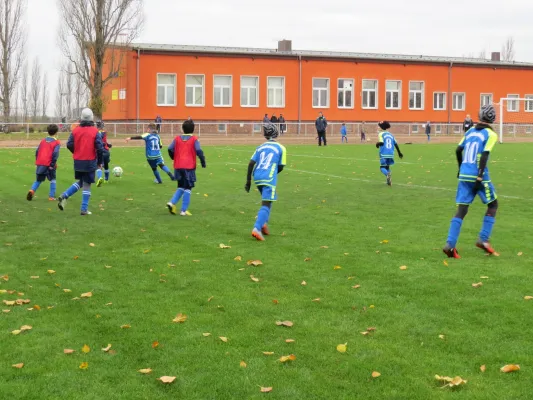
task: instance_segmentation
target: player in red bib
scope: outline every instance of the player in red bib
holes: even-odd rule
[[[35,153],[36,159],[35,165],[37,166],[36,171],[36,180],[33,184],[27,195],[27,200],[31,201],[40,185],[47,179],[50,181],[49,201],[55,201],[56,181],[56,177],[57,161],[59,157],[60,141],[54,137],[58,131],[58,126],[54,124],[47,127],[48,137],[42,140],[37,148]]]
[[[177,214],[176,205],[183,196],[183,200],[180,215],[184,216],[191,215],[188,211],[191,198],[191,189],[195,186],[196,178],[196,157],[200,159],[202,168],[206,167],[205,157],[197,137],[193,135],[195,127],[193,120],[186,120],[182,126],[183,134],[175,138],[168,148],[169,157],[174,161],[175,179],[178,184],[178,188],[171,200],[167,204],[170,214]]]

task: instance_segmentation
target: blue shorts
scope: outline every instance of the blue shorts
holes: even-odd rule
[[[196,175],[194,169],[174,169],[174,176],[178,184],[178,188],[189,189],[194,188],[196,180]]]
[[[154,169],[158,167],[159,165],[163,165],[164,163],[164,161],[162,157],[155,159],[147,159],[148,163],[152,169]]]
[[[103,155],[103,161],[104,165],[108,165],[110,162],[110,152],[104,150]]]
[[[476,182],[471,182],[459,181],[457,190],[456,199],[456,204],[468,205],[472,204],[476,196],[479,196],[483,204],[488,204],[496,200],[497,197],[494,186],[491,182],[483,182],[479,190],[475,190]]]
[[[39,182],[44,182],[47,178],[49,181],[56,180],[56,169],[51,169],[53,170],[47,170],[49,171],[45,174],[36,174],[36,180]]]
[[[264,201],[277,201],[277,195],[276,188],[275,186],[271,186],[259,185],[261,186],[257,186],[258,191],[261,193],[263,202]]]
[[[395,162],[393,158],[381,158],[380,161],[380,166],[391,166],[395,164]]]
[[[86,172],[82,171],[75,171],[75,178],[83,183],[87,183],[90,184],[95,183],[95,171]]]

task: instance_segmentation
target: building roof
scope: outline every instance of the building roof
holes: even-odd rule
[[[134,50],[148,52],[189,53],[239,55],[260,56],[295,57],[299,56],[309,58],[355,59],[373,61],[392,61],[416,63],[426,63],[447,64],[451,63],[475,65],[520,67],[533,68],[533,63],[517,62],[494,61],[478,58],[452,57],[417,55],[389,54],[325,51],[298,50],[286,51],[279,51],[276,49],[211,46],[179,45],[132,43],[131,46]]]

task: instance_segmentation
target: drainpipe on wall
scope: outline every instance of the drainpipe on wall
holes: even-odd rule
[[[139,91],[140,87],[140,50],[138,47],[137,52],[137,56],[136,87],[136,115],[137,125],[136,130],[138,134],[139,129],[140,107],[140,95]]]
[[[301,55],[298,56],[299,66],[299,74],[298,95],[298,134],[302,133],[301,132],[301,125],[302,97],[302,59]]]
[[[449,67],[448,86],[447,103],[448,114],[447,131],[447,135],[451,134],[450,133],[451,114],[451,110],[453,102],[452,93],[451,95],[452,77],[452,72],[453,62],[450,62]]]

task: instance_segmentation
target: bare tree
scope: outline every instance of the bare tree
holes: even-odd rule
[[[61,24],[59,35],[59,41],[62,52],[74,67],[74,72],[82,81],[90,93],[89,105],[97,117],[101,118],[105,105],[105,100],[103,96],[103,89],[113,78],[117,77],[126,53],[121,50],[137,37],[142,27],[143,17],[143,0],[57,0],[59,5]]]
[[[74,85],[74,77],[72,63],[68,63],[65,69],[64,67],[65,75],[65,86],[64,91],[65,89],[64,96],[65,100],[66,110],[65,114],[67,118],[71,118],[72,114],[72,105]]]
[[[511,62],[515,60],[514,37],[509,37],[506,41],[502,47],[502,60],[507,62]]]
[[[36,57],[33,64],[31,76],[30,101],[30,107],[32,117],[34,122],[36,122],[37,117],[39,114],[39,108],[41,97],[42,82],[42,78],[41,65]]]
[[[86,92],[87,92],[86,88],[83,83],[83,82],[80,78],[76,76],[75,92],[74,96],[74,100],[76,108],[76,112],[80,114],[80,109],[86,106],[87,105]]]
[[[42,120],[45,121],[47,116],[48,101],[49,97],[48,88],[48,76],[46,72],[45,71],[42,82],[41,107],[41,112]]]
[[[64,77],[62,73],[60,73],[58,80],[56,91],[55,102],[55,113],[56,117],[61,118],[65,117],[64,112],[63,104],[64,86]]]
[[[483,49],[479,52],[478,57],[478,58],[483,59],[487,59],[487,53],[486,49]]]
[[[28,122],[27,121],[29,106],[29,89],[28,91],[29,85],[29,74],[28,63],[25,61],[21,70],[20,82],[20,97],[22,112],[22,118],[24,122]]]
[[[4,120],[8,122],[11,111],[10,101],[13,94],[16,90],[16,86],[18,81],[21,68],[24,60],[25,34],[25,22],[23,19],[25,12],[26,0],[0,0],[0,103],[2,103]]]

